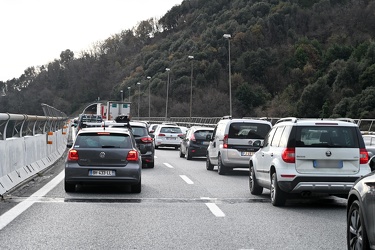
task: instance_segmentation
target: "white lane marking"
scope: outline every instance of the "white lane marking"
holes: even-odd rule
[[[188,184],[194,184],[194,182],[185,175],[180,175],[181,178]]]
[[[173,169],[174,167],[171,165],[167,163],[162,163],[169,168]]]
[[[210,210],[216,217],[225,217],[225,215],[219,207],[214,203],[205,203],[206,205]]]
[[[63,180],[65,175],[63,170],[62,172],[44,186],[29,197],[24,201],[20,203],[2,215],[0,217],[0,230],[1,230],[23,212],[26,210],[36,202],[40,200]]]

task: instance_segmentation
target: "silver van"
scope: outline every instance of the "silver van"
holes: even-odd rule
[[[259,148],[265,137],[272,127],[271,123],[265,120],[249,119],[234,119],[225,117],[218,122],[214,129],[212,137],[208,134],[210,141],[207,151],[206,170],[213,170],[214,166],[218,165],[218,173],[222,175],[234,168],[248,168],[250,158]]]

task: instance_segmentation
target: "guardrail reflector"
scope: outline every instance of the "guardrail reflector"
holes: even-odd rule
[[[48,140],[47,143],[48,144],[53,144],[53,142]]]
[[[53,132],[49,131],[51,132],[48,132],[48,135],[53,135]]]

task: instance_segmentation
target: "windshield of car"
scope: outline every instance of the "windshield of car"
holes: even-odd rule
[[[269,131],[271,128],[269,125],[260,123],[246,123],[240,122],[242,123],[233,123],[230,125],[228,137],[230,138],[247,139],[264,139],[266,135]]]
[[[181,129],[178,127],[162,127],[160,130],[161,133],[182,133]]]
[[[309,126],[303,127],[298,126],[296,130],[296,146],[303,147],[323,147],[321,146],[330,147],[335,147],[358,148],[359,144],[355,127],[345,127],[341,126],[337,127],[329,126]]]
[[[131,148],[131,139],[128,134],[106,133],[82,133],[77,136],[76,141],[74,147],[77,148]]]

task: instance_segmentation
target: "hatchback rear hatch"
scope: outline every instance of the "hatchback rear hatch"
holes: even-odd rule
[[[295,155],[297,172],[307,174],[327,174],[352,175],[359,172],[360,164],[360,145],[358,135],[358,128],[353,126],[343,127],[345,126],[297,126],[295,131],[296,141]]]

